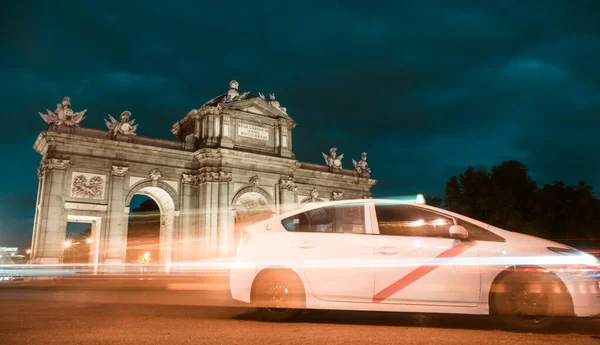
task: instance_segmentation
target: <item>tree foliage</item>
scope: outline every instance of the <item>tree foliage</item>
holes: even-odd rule
[[[146,199],[137,207],[132,210],[132,212],[141,212],[156,211],[160,210],[158,205],[154,200],[150,199]]]
[[[582,182],[575,185],[566,185],[562,180],[541,187],[529,176],[526,166],[517,161],[512,160],[493,167],[490,171],[480,168],[469,167],[462,173],[457,176],[451,176],[446,183],[444,198],[444,208],[505,229],[550,238],[592,238],[597,236],[600,225],[600,202],[595,196],[592,187]]]

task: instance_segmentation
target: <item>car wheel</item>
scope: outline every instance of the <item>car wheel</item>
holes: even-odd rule
[[[272,270],[260,274],[253,286],[252,291],[252,302],[257,308],[259,315],[265,320],[278,322],[291,320],[299,315],[305,306],[305,294],[302,282],[295,273],[284,270]]]
[[[557,316],[564,316],[569,314],[570,296],[560,279],[553,275],[540,272],[533,272],[525,274],[514,273],[506,276],[495,285],[492,302],[494,311],[500,315],[505,324],[511,329],[526,330],[540,330],[549,328],[555,321]]]

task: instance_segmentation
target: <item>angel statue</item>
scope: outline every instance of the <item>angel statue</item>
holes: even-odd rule
[[[117,133],[128,136],[135,136],[138,125],[134,123],[136,119],[129,121],[130,115],[131,117],[131,112],[125,110],[120,116],[120,121],[118,121],[113,117],[109,113],[109,120],[104,119],[107,126],[112,137],[116,137]]]
[[[370,175],[371,171],[366,160],[368,159],[366,157],[367,153],[363,151],[361,160],[357,163],[353,158],[352,161],[354,166],[356,171],[357,171],[360,176]]]
[[[342,159],[344,155],[344,154],[337,156],[337,148],[331,148],[330,150],[330,154],[329,156],[324,153],[322,153],[322,155],[325,160],[326,164],[330,169],[330,171],[333,171],[342,169]]]
[[[84,119],[84,115],[87,110],[84,110],[80,112],[74,112],[70,107],[71,105],[69,97],[64,97],[61,104],[57,104],[56,110],[53,112],[47,109],[46,108],[47,114],[39,113],[43,120],[49,124],[70,126],[79,127],[79,123]]]

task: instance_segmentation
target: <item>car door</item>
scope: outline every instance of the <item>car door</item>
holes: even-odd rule
[[[354,302],[369,302],[372,297],[374,274],[373,267],[366,264],[373,254],[369,239],[371,230],[365,221],[365,206],[363,202],[324,206],[306,211],[284,219],[282,223],[287,230],[295,228],[299,236],[291,239],[289,249],[292,253],[293,261],[297,263],[307,281],[314,296],[320,300]]]
[[[411,230],[402,225],[404,218],[399,204],[375,204],[373,221],[374,233],[372,237],[373,245],[373,255],[375,262],[375,277],[373,299],[373,303],[414,303],[413,298],[417,291],[414,286],[409,286],[410,275],[421,263],[421,247],[419,239],[415,238]]]
[[[470,242],[463,242],[440,235],[449,233],[449,227],[454,224],[454,218],[413,205],[399,204],[376,204],[374,208],[377,227],[374,231],[377,242],[374,246],[374,255],[381,257],[382,263],[375,268],[374,302],[382,303],[436,305],[476,305],[479,297],[480,279],[476,247]],[[471,266],[466,266],[467,261]]]
[[[419,280],[420,293],[418,297],[419,302],[432,305],[470,307],[477,306],[480,300],[481,276],[479,257],[479,247],[474,239],[461,240],[450,238],[449,227],[458,223],[456,219],[436,210],[426,209],[419,206],[411,206],[411,214],[413,218],[422,223],[418,230],[421,236],[422,252],[423,261],[432,269]]]

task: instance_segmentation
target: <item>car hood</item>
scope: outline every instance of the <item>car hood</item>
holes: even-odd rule
[[[593,256],[577,249],[564,244],[534,236],[510,231],[491,226],[487,229],[507,239],[506,240],[506,247],[512,255],[525,256],[539,256],[545,258],[561,257],[566,261],[573,261],[573,263],[577,263],[589,265],[598,265],[598,260]],[[574,254],[560,254],[549,249],[547,248],[561,248],[574,250]]]
[[[521,245],[536,247],[550,247],[569,248],[573,249],[572,247],[550,240],[530,235],[507,230],[495,227],[490,225],[488,229],[489,230],[503,237],[508,241],[513,242],[517,242]]]

